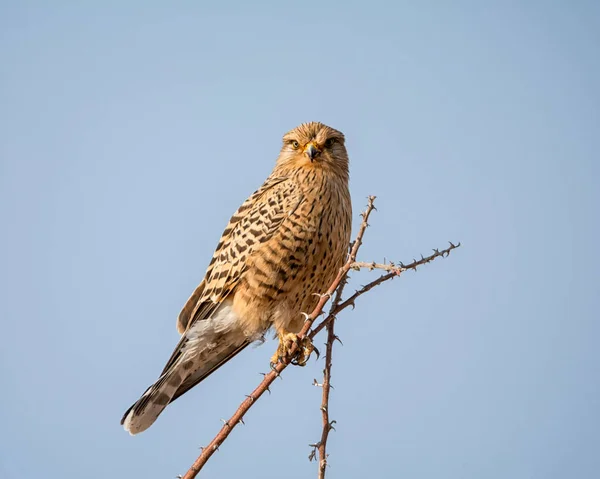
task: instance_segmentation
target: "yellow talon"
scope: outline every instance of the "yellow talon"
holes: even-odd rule
[[[277,350],[271,359],[271,364],[276,364],[279,362],[287,360],[288,361],[295,365],[302,366],[306,365],[311,354],[315,349],[310,338],[306,337],[299,339],[297,333],[286,333],[279,336],[279,344]],[[297,347],[296,350],[292,355],[292,349],[296,343]]]

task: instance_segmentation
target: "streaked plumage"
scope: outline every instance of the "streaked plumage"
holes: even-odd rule
[[[276,356],[287,355],[286,341],[301,329],[303,322],[302,312],[311,312],[319,298],[312,293],[322,293],[327,289],[345,260],[351,230],[351,205],[348,187],[348,158],[342,133],[320,123],[310,123],[301,125],[284,135],[282,148],[274,170],[262,186],[237,209],[223,233],[203,280],[184,306],[177,320],[177,328],[182,336],[159,378],[125,414],[121,422],[132,435],[149,427],[167,405],[199,382],[273,327],[281,341]]]

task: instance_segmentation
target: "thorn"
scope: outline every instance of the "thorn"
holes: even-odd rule
[[[313,351],[314,351],[316,355],[316,359],[317,361],[320,357],[320,353],[318,349],[313,345]]]
[[[334,335],[334,341],[337,340],[343,347],[343,343],[339,337],[340,336]]]
[[[319,446],[320,448],[320,441],[319,443],[313,444],[309,444],[309,448],[310,446],[312,449],[312,450],[308,457],[309,461],[311,461],[311,462],[316,459],[316,453]]]
[[[324,384],[318,383],[319,382],[315,379],[313,379],[313,386],[320,387],[324,386],[322,385]]]
[[[239,422],[243,425],[245,425],[245,423],[243,419],[243,418],[242,416],[239,420]]]
[[[213,447],[213,451],[217,451],[219,450],[219,446],[218,445],[214,445]]]
[[[421,261],[423,261],[425,259],[422,253],[421,255]]]
[[[277,364],[280,362],[280,358],[278,358],[278,363],[276,363],[270,362],[269,365],[270,369],[278,374],[279,374],[276,369]],[[260,373],[264,376],[266,376],[266,373]]]
[[[228,426],[228,427],[230,426],[229,422],[224,419],[221,419],[222,423],[223,421],[224,426]]]
[[[320,409],[322,412],[327,412],[327,406],[321,406]]]
[[[337,421],[333,420],[329,423],[329,429],[332,430],[336,431],[335,427],[333,425],[337,423],[335,422]]]
[[[251,400],[251,403],[253,403],[255,399],[252,395],[247,395],[245,396]]]
[[[204,446],[199,446],[199,448],[202,452],[205,448]]]
[[[449,243],[451,248],[455,248],[456,247],[450,240]]]
[[[305,322],[307,322],[311,320],[309,315],[307,313],[303,312],[301,314],[304,318]]]
[[[332,297],[332,294],[329,292],[327,292],[322,294],[320,293],[312,293],[312,295],[317,296],[321,299],[325,297],[326,297],[329,299],[333,298]]]
[[[267,385],[266,390],[270,395],[271,393],[269,386],[268,387]]]

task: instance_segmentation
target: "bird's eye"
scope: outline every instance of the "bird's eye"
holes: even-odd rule
[[[295,140],[293,140],[292,142],[291,140],[291,145],[294,149],[298,149],[299,147],[299,142]]]
[[[335,142],[335,140],[334,138],[330,138],[326,141],[325,146],[327,148],[329,148],[333,146]]]

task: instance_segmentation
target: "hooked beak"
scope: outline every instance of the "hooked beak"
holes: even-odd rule
[[[314,143],[310,143],[305,149],[305,153],[311,161],[312,162],[320,153],[320,151],[312,144]]]

